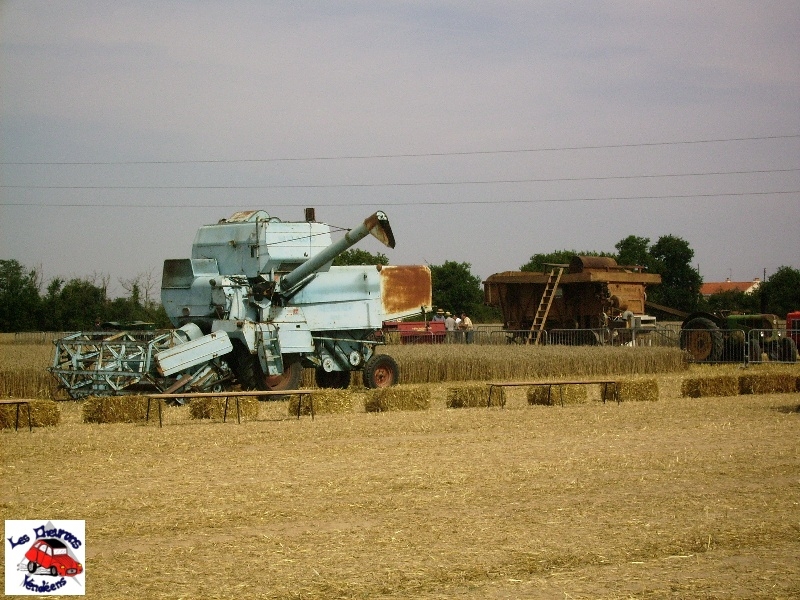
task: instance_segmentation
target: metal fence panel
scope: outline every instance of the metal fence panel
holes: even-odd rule
[[[797,347],[793,339],[780,332],[770,329],[751,329],[748,335],[748,342],[751,349],[750,362],[763,362],[794,363],[798,360]]]

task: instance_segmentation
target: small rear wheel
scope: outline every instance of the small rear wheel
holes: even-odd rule
[[[34,561],[29,561],[27,565],[27,568],[28,572],[32,574],[35,573],[38,567],[37,563],[33,562]]]
[[[398,383],[400,375],[399,367],[396,362],[390,355],[375,355],[368,360],[364,368],[363,379],[365,387],[370,388],[380,388],[392,386]]]

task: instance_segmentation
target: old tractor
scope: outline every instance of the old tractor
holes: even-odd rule
[[[386,215],[378,211],[333,243],[329,225],[315,221],[313,209],[307,209],[304,222],[285,222],[261,210],[236,213],[217,223],[201,227],[195,236],[191,258],[165,260],[162,278],[162,303],[175,330],[158,331],[78,332],[57,340],[52,372],[71,397],[136,393],[142,389],[173,393],[224,390],[236,385],[247,390],[285,390],[298,388],[303,368],[315,368],[315,382],[322,388],[344,388],[349,385],[352,371],[362,371],[364,384],[371,388],[391,385],[399,381],[399,367],[389,355],[376,353],[375,333],[386,319],[400,319],[431,308],[431,274],[427,266],[330,266],[335,257],[370,234],[392,249],[396,243]]]
[[[764,352],[771,361],[795,362],[797,358],[797,347],[791,336],[783,334],[779,327],[777,314],[738,314],[727,312],[713,313],[697,312],[689,314],[683,313],[684,319],[681,326],[680,341],[681,348],[688,351],[695,362],[738,362],[744,360],[746,355],[749,361],[760,361]]]

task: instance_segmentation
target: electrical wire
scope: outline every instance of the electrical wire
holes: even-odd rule
[[[247,159],[209,159],[114,161],[24,161],[0,162],[0,165],[81,166],[163,165],[186,164],[297,162],[310,161],[362,160],[459,156],[514,154],[531,153],[633,148],[684,145],[774,140],[800,138],[800,134],[788,134],[784,135],[762,136],[692,140],[592,145],[495,150],[456,151],[448,152],[408,153],[363,155],[353,155],[302,157],[253,158]]]
[[[595,202],[639,200],[695,199],[704,198],[724,198],[800,194],[800,190],[699,194],[669,195],[639,196],[618,196],[598,197],[535,199],[489,200],[395,201],[380,201],[383,206],[427,206],[450,205],[484,205]],[[218,208],[233,207],[228,204],[150,204],[128,203],[74,203],[50,204],[39,202],[9,202],[0,204],[0,206],[34,206],[56,208],[156,208],[160,209],[171,208]],[[330,207],[373,206],[376,201],[354,202],[348,202],[320,204],[319,208]],[[296,207],[302,205],[297,203],[276,203],[270,202],[270,207]]]
[[[540,178],[526,179],[477,180],[413,182],[366,183],[324,184],[280,184],[258,185],[200,185],[196,186],[174,185],[52,185],[30,184],[12,185],[0,184],[0,188],[7,189],[61,189],[112,190],[116,189],[125,190],[201,190],[298,189],[355,188],[439,186],[512,184],[527,183],[604,181],[686,177],[717,176],[757,174],[787,173],[800,171],[800,168],[749,170],[681,173],[585,177]]]

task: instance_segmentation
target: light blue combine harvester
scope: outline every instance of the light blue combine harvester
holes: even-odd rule
[[[262,211],[239,212],[215,224],[201,227],[195,237],[191,258],[165,260],[162,279],[162,303],[175,330],[163,331],[78,332],[57,340],[54,361],[50,370],[71,397],[128,394],[156,390],[167,393],[228,390],[237,385],[246,390],[285,390],[298,388],[303,368],[314,368],[317,385],[328,388],[347,388],[353,371],[362,371],[364,384],[369,388],[393,385],[399,381],[399,367],[389,355],[376,353],[375,333],[385,321],[412,316],[431,307],[431,275],[427,266],[331,266],[332,259],[370,234],[392,249],[396,244],[386,214],[377,212],[333,243],[329,224],[315,222],[313,209],[307,209],[305,222],[284,222]]]

